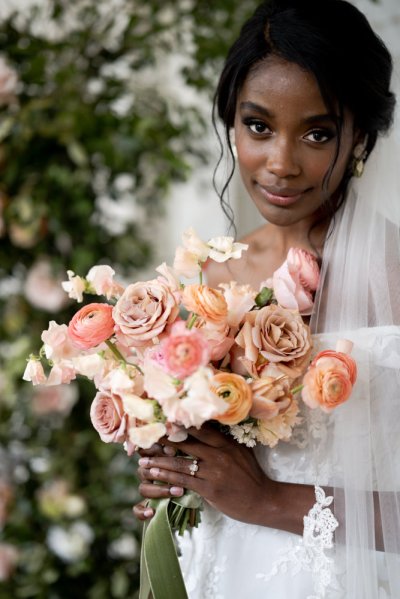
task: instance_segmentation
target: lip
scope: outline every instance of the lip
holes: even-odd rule
[[[300,200],[303,195],[305,191],[304,189],[286,188],[280,188],[272,186],[264,186],[258,183],[257,184],[259,189],[266,200],[270,203],[277,206],[289,206],[295,203]]]

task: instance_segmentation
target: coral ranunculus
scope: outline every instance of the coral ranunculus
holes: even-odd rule
[[[70,337],[75,345],[81,349],[88,349],[96,347],[108,339],[113,335],[115,323],[112,316],[113,306],[107,304],[93,303],[83,307],[74,315],[69,324],[68,331]]]
[[[212,383],[212,388],[216,394],[226,402],[230,406],[221,414],[214,418],[221,423],[227,425],[234,425],[247,418],[252,406],[252,394],[250,386],[242,376],[233,373],[221,372],[214,376]]]
[[[357,369],[355,361],[348,355],[344,353],[331,350],[327,350],[321,352],[315,357],[303,379],[302,400],[311,408],[319,407],[326,412],[330,412],[339,405],[347,401],[351,394],[357,375]]]
[[[168,373],[180,379],[186,378],[195,372],[200,366],[204,366],[209,362],[210,354],[207,341],[203,334],[198,329],[188,329],[184,321],[178,321],[172,326],[170,335],[164,339],[161,345],[163,354],[165,367]]]

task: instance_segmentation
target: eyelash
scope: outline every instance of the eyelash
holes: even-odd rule
[[[256,136],[261,136],[267,134],[270,130],[268,126],[262,121],[257,119],[251,118],[246,118],[241,122],[249,129],[250,133]],[[317,144],[322,144],[326,143],[335,137],[335,133],[329,129],[317,128],[307,133],[304,137],[305,139],[312,135],[319,135],[325,138],[322,140],[307,140]],[[262,131],[257,131],[252,129],[252,127],[258,127],[256,126],[264,128]]]

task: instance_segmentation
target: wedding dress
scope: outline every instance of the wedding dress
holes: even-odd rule
[[[311,410],[303,405],[302,412],[303,422],[295,430],[290,442],[281,442],[273,449],[256,447],[256,456],[267,475],[276,480],[316,486],[316,500],[306,517],[303,537],[275,529],[238,522],[207,506],[202,513],[202,521],[198,529],[186,534],[180,543],[182,553],[181,565],[190,599],[260,599],[266,597],[277,599],[349,599],[346,589],[346,576],[339,549],[334,542],[334,532],[338,524],[330,508],[331,498],[326,496],[323,487],[332,487],[343,475],[343,465],[337,458],[333,429],[337,424],[337,412],[328,415],[319,410]],[[372,364],[378,370],[399,370],[400,326],[387,326],[346,332],[345,337],[354,341],[353,356],[357,362],[360,378]],[[377,562],[376,590],[371,589],[371,597],[382,599],[400,597],[400,586],[397,595],[391,595],[383,552],[372,551],[372,559]],[[337,338],[344,338],[342,334],[319,334],[314,336],[314,352],[335,347]],[[355,385],[351,402],[363,402],[363,385]],[[340,421],[346,422],[348,404],[341,406]],[[364,599],[362,588],[354,598]],[[400,556],[396,556],[397,566],[400,569]],[[400,460],[398,460],[398,472],[400,481]],[[386,482],[388,490],[391,486],[390,480]]]

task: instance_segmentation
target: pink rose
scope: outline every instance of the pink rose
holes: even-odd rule
[[[106,393],[105,391],[99,391],[96,395],[91,405],[90,412],[90,417],[93,425],[99,434],[101,439],[106,443],[122,443],[126,440],[128,425],[128,417],[124,410],[122,399],[118,396]]]
[[[193,329],[189,330],[184,321],[175,322],[171,329],[170,334],[162,340],[161,347],[166,371],[173,376],[179,379],[183,379],[194,373],[200,366],[204,366],[209,362],[210,354],[207,342],[204,336],[199,330]]]
[[[112,315],[113,311],[113,307],[107,304],[93,303],[82,307],[72,318],[68,326],[69,335],[75,345],[81,349],[88,349],[96,347],[108,339],[113,335],[115,324]]]
[[[291,248],[288,253],[287,259],[278,270],[275,271],[272,278],[272,285],[276,299],[281,306],[288,309],[297,310],[303,315],[307,315],[311,314],[313,305],[313,294],[318,287],[319,279],[319,269],[316,257],[304,250],[297,248]]]
[[[141,347],[152,345],[156,338],[165,332],[166,327],[177,319],[179,308],[177,299],[167,283],[157,279],[146,282],[138,282],[128,286],[114,308],[113,315],[116,326],[116,338],[122,343],[130,347]]]

